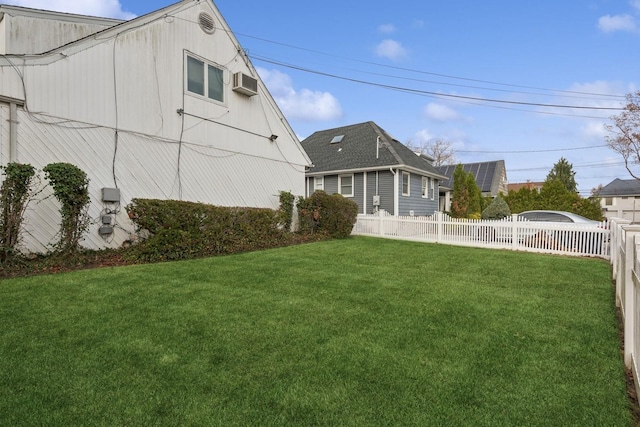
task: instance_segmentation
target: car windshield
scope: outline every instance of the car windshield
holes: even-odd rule
[[[571,223],[592,223],[597,222],[582,216],[568,212],[544,211],[530,211],[519,214],[520,218],[530,221],[552,222]]]

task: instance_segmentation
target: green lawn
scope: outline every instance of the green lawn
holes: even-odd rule
[[[395,241],[360,237],[201,260],[81,271],[71,273],[0,281],[0,425],[68,425],[371,426],[468,426],[629,426],[630,421],[609,270],[605,261]]]

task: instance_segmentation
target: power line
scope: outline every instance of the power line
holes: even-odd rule
[[[521,154],[532,153],[555,152],[581,150],[600,148],[604,148],[608,145],[597,145],[595,146],[564,148],[551,149],[533,150],[495,151],[469,150],[456,150],[456,152],[461,153],[472,153],[495,154]]]
[[[496,82],[481,79],[469,78],[408,68],[395,66],[356,59],[311,49],[271,40],[238,32],[234,32],[234,34],[245,37],[289,48],[341,59],[364,64],[403,71],[452,79],[502,86],[561,93],[587,95],[623,99],[626,95],[604,94],[586,92],[544,88],[530,86]]]
[[[289,64],[258,56],[249,55],[252,59],[300,71],[332,78],[393,90],[421,95],[445,98],[469,100],[514,105],[522,105],[551,108],[564,108],[569,109],[592,110],[620,111],[625,109],[620,107],[599,107],[577,106],[558,104],[549,104],[518,101],[511,101],[480,97],[457,95],[409,88],[372,82],[338,75]]]

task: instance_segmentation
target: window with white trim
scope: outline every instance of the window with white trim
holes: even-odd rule
[[[323,176],[317,176],[315,177],[314,178],[314,191],[323,190],[324,190],[324,181]]]
[[[353,181],[354,177],[353,173],[348,175],[339,175],[338,179],[339,181],[339,193],[345,197],[354,197],[354,190]]]
[[[202,59],[186,54],[186,88],[187,92],[199,95],[212,100],[220,102],[224,102],[224,70],[217,66]]]
[[[431,200],[434,200],[435,198],[435,178],[430,178],[430,182],[431,196]]]
[[[410,196],[410,174],[407,172],[402,172],[402,195],[405,196]]]
[[[422,196],[423,198],[427,198],[428,196],[428,182],[429,178],[425,177],[422,177]]]

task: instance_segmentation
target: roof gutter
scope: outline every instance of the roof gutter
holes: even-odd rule
[[[394,168],[397,169],[402,169],[414,173],[433,177],[445,181],[449,178],[444,175],[442,175],[425,171],[411,166],[403,165],[382,165],[382,166],[363,168],[358,168],[338,170],[328,170],[324,171],[312,172],[307,173],[307,176],[322,176],[329,175],[353,173],[366,172],[381,171]]]

